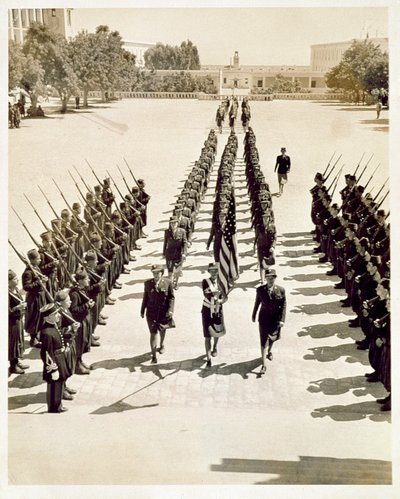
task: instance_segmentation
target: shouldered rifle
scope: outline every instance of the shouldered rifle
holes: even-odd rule
[[[337,159],[329,172],[325,178],[324,176],[324,181],[326,181],[332,173],[334,170],[337,164],[342,156],[342,154],[340,154],[340,155]]]
[[[335,182],[334,188],[331,195],[331,198],[333,198],[333,196],[336,190],[338,183],[340,175],[344,167],[344,165],[343,165],[339,172],[339,173],[336,179],[336,184]]]
[[[37,242],[25,224],[22,219],[13,207],[12,205],[11,208],[19,220],[21,224],[24,228],[27,233],[30,237],[34,244],[38,247],[40,247],[39,243]],[[55,260],[55,258],[51,255],[46,253],[46,255]]]
[[[365,183],[364,189],[366,189],[372,179],[374,175],[378,169],[380,165],[380,162],[373,172],[370,177],[366,184]]]
[[[25,265],[30,269],[37,279],[40,286],[45,293],[47,298],[51,300],[52,301],[54,301],[54,298],[44,284],[48,279],[47,277],[43,275],[43,274],[33,267],[29,260],[30,259],[25,258],[16,248],[8,238],[8,242],[13,249],[16,254]]]
[[[86,158],[85,159],[85,160],[91,170],[97,181],[102,187],[103,185],[103,184],[100,180],[92,167]]]
[[[79,171],[73,164],[73,167],[77,173],[81,180],[88,192],[94,193],[93,192],[93,191],[90,187],[85,181],[84,179],[79,172]],[[94,198],[96,202],[101,208],[101,206],[105,207],[105,204],[95,195],[94,194]]]
[[[125,199],[111,175],[108,171],[107,169],[106,171],[107,173],[114,185],[117,191],[124,202],[125,202]],[[131,207],[137,215],[141,213],[133,207]],[[115,200],[116,206],[117,204]],[[120,211],[119,208],[118,211]],[[126,218],[125,219],[128,221]],[[118,206],[117,207],[118,209]]]
[[[377,204],[377,208],[379,208],[382,204],[388,195],[390,191],[388,189],[388,191],[383,197]]]
[[[118,164],[116,165],[119,171],[120,172],[125,184],[127,188],[129,193],[131,193],[131,190],[123,174],[123,173],[120,168]],[[144,206],[139,200],[135,198],[135,202],[136,200],[142,208]],[[136,185],[137,183],[135,179]],[[139,188],[139,189],[141,188],[137,185]],[[125,161],[126,163],[126,160]],[[133,177],[133,174],[132,175]]]
[[[360,181],[368,166],[374,155],[373,153],[371,156],[364,167],[364,168],[359,177],[357,180],[357,184],[359,184]]]
[[[331,184],[327,189],[327,192],[329,192],[329,191],[335,183],[337,181],[338,181],[340,174],[343,169],[344,165],[343,165],[341,169],[338,171],[333,180]]]
[[[384,188],[389,179],[390,178],[387,178],[383,185],[382,185],[380,189],[373,199],[374,203],[375,202],[380,194]]]
[[[329,161],[322,176],[325,177],[325,175],[329,167],[332,160],[336,153],[336,151],[335,151]]]
[[[356,168],[353,174],[354,175],[356,175],[357,172],[359,167],[360,167],[360,165],[365,154],[365,151],[362,155],[361,159],[360,159]]]
[[[45,198],[53,213],[58,220],[60,217],[52,206],[49,200],[44,192],[38,184],[38,187],[42,194]]]

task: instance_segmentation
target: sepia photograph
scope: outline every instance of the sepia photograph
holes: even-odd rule
[[[4,192],[4,275],[8,274],[8,335],[2,334],[2,457],[1,498],[250,498],[254,497],[392,499],[398,498],[398,394],[394,399],[392,419],[392,382],[398,390],[398,365],[393,371],[391,333],[391,211],[396,211],[390,162],[397,162],[399,83],[399,2],[389,2],[190,2],[21,2],[10,0],[2,3],[3,95],[8,101],[8,125],[2,128]],[[398,236],[396,217],[392,237]]]

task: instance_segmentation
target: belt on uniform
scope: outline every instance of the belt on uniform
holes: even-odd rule
[[[59,349],[57,349],[55,350],[55,354],[58,354],[66,352],[69,350],[69,346],[65,347],[63,347]]]

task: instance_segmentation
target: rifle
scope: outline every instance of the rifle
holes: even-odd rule
[[[87,210],[87,213],[91,220],[94,226],[102,237],[115,247],[120,248],[119,246],[106,236],[105,235],[104,231],[101,230],[90,213],[90,210]],[[83,200],[86,204],[85,196],[84,198],[82,191],[69,170],[68,171],[68,172],[73,180],[77,189]]]
[[[332,193],[331,196],[333,199],[333,196],[337,187],[339,179],[340,174],[342,171],[344,167],[344,165],[343,165],[339,172],[339,176],[338,174],[337,179]]]
[[[131,191],[122,172],[118,164],[116,165],[118,169],[121,174],[122,177],[127,188],[129,193],[131,192]],[[139,204],[142,208],[143,207],[145,206],[137,199],[135,199]],[[133,177],[137,185],[139,188],[139,190],[141,190],[137,183],[136,179]],[[133,173],[131,171],[132,177],[133,175]],[[125,163],[126,161],[124,157]],[[129,164],[128,167],[129,169]]]
[[[380,165],[380,162],[377,167],[376,167],[374,171],[371,175],[369,179],[366,184],[365,183],[364,189],[366,189],[372,179],[374,175],[378,169]]]
[[[388,191],[384,196],[377,204],[377,210],[380,207],[388,195],[390,191],[388,189]]]
[[[359,161],[355,171],[354,171],[353,175],[356,175],[357,172],[359,167],[360,167],[361,162],[365,154],[365,152],[364,152],[360,160]]]
[[[41,192],[45,198],[53,213],[58,220],[60,218],[56,211],[55,211],[46,195],[39,185],[38,186],[38,187]]]
[[[373,153],[369,159],[366,164],[357,181],[357,183],[358,185],[360,181],[369,164],[372,159],[374,155]]]
[[[49,279],[36,269],[35,269],[30,262],[29,259],[25,258],[16,248],[8,238],[8,242],[13,249],[16,254],[24,264],[25,265],[30,269],[37,279],[40,286],[44,292],[47,298],[51,300],[53,303],[54,299],[54,298],[46,287],[43,283],[43,280],[47,281]]]
[[[107,169],[106,171],[107,173],[120,196],[125,203],[125,199],[111,175],[108,171]],[[140,214],[140,212],[133,207],[131,208],[136,212],[134,213]],[[116,205],[118,204],[115,201]]]
[[[27,227],[20,216],[18,214],[12,205],[11,208],[14,212],[17,217],[28,234],[33,242],[37,247],[40,247],[39,243],[38,243],[32,235]],[[48,256],[50,256],[49,254]],[[53,256],[52,258],[54,258]]]
[[[330,186],[328,187],[327,192],[329,192],[329,191],[332,187],[334,185],[335,181],[338,181],[341,171],[342,172],[344,165],[343,165],[334,178]]]
[[[334,170],[337,164],[342,156],[342,154],[340,154],[340,155],[335,162],[328,174],[326,178],[324,176],[324,182],[326,181]]]
[[[389,179],[388,177],[376,195],[373,199],[374,203],[375,202],[379,195],[381,193]]]
[[[325,177],[325,175],[329,167],[332,160],[336,153],[336,151],[335,151],[329,161],[327,165],[323,174],[322,173],[322,177]]]
[[[102,187],[103,185],[103,184],[100,180],[92,167],[86,158],[85,159],[85,160],[91,170],[97,181]]]

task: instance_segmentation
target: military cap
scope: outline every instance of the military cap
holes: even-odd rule
[[[85,261],[87,262],[91,261],[95,261],[97,260],[97,256],[96,254],[93,250],[89,250],[84,256]]]
[[[57,302],[60,302],[65,300],[69,295],[69,290],[67,289],[62,289],[57,292],[55,298]]]
[[[356,187],[356,191],[361,193],[362,194],[364,192],[365,188],[363,186],[359,185],[357,186]]]
[[[45,318],[54,313],[59,309],[58,305],[54,302],[50,302],[40,308],[40,310],[41,318]]]
[[[171,218],[170,216],[169,222],[172,223],[178,223],[178,221],[177,217],[172,216]]]
[[[51,240],[52,232],[50,231],[46,231],[40,234],[40,238],[44,241],[49,241]]]
[[[133,201],[133,198],[131,194],[126,194],[125,197],[126,200]]]
[[[72,209],[75,210],[79,208],[80,208],[80,203],[76,202],[75,201],[72,205]]]
[[[69,210],[67,209],[63,209],[61,212],[61,216],[62,218],[69,215]]]
[[[104,225],[104,229],[111,230],[113,228],[113,224],[109,222],[106,222]]]
[[[61,226],[62,220],[60,219],[53,219],[52,221],[51,219],[51,224],[56,226],[60,228],[61,228]]]
[[[331,206],[332,209],[339,210],[340,208],[338,204],[337,203],[333,203]]]
[[[276,270],[272,268],[269,268],[265,269],[265,275],[266,277],[270,276],[275,277],[277,276],[276,271]]]
[[[119,219],[121,218],[120,214],[116,209],[111,215],[111,219]]]
[[[344,178],[345,176],[345,179],[348,179],[353,175],[349,174],[345,174]]]
[[[281,150],[281,152],[286,152],[286,148],[284,147],[282,147]]]
[[[354,175],[349,175],[349,180],[356,182],[356,176]]]
[[[88,277],[88,276],[87,272],[83,269],[81,270],[79,270],[76,272],[74,278],[75,276],[76,281],[80,281]]]
[[[382,209],[378,209],[376,213],[378,217],[379,216],[384,217],[385,215],[385,211]]]
[[[367,237],[361,237],[359,241],[360,246],[364,248],[364,249],[368,249],[370,247],[370,243]]]
[[[126,207],[126,203],[124,202],[120,202],[120,209],[124,209]]]
[[[97,192],[101,192],[102,188],[100,185],[95,185],[94,187],[94,191]]]
[[[349,223],[347,227],[354,232],[355,231],[357,230],[358,226],[356,223]]]
[[[87,192],[85,197],[87,200],[92,199],[93,199],[94,195],[93,197],[93,193],[89,192]]]
[[[144,179],[141,178],[137,180],[137,183],[143,185],[145,183]]]
[[[324,180],[323,175],[319,172],[318,171],[315,175],[314,179],[317,180],[323,181]]]
[[[379,266],[381,263],[381,259],[380,255],[371,255],[370,259],[370,263],[374,265],[375,266]]]
[[[208,271],[213,270],[217,270],[219,269],[219,265],[218,262],[212,262],[208,264],[208,268],[207,269]]]
[[[138,190],[140,190],[138,186],[133,186],[131,190],[132,193],[136,193],[140,191]]]
[[[8,279],[9,281],[15,278],[16,277],[16,273],[11,269],[9,269],[8,272]]]
[[[164,272],[164,267],[162,265],[158,264],[153,264],[151,267],[151,271],[154,272]]]
[[[110,177],[109,179],[108,177],[104,179],[103,182],[104,185],[109,185],[110,183]]]
[[[38,251],[36,249],[32,249],[27,252],[28,259],[31,261],[36,259],[40,256]]]

